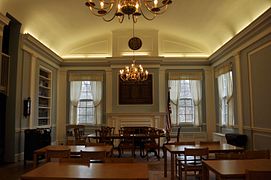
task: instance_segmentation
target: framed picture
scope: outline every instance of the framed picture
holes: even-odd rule
[[[119,103],[120,105],[137,104],[152,104],[153,102],[152,76],[150,73],[148,76],[148,79],[144,81],[123,81],[119,76]]]

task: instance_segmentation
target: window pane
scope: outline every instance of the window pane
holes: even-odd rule
[[[93,102],[92,94],[91,89],[92,91],[91,85],[91,81],[82,81],[81,86],[80,99],[78,105],[78,109],[77,114],[78,112],[77,116],[79,123],[94,123],[94,107],[95,109]]]

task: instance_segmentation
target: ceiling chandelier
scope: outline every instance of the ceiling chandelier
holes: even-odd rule
[[[84,4],[89,7],[90,11],[95,15],[103,18],[105,20],[104,21],[108,22],[112,21],[115,17],[118,17],[120,23],[122,23],[124,19],[125,15],[127,15],[128,19],[133,18],[133,22],[137,22],[137,18],[142,15],[145,19],[149,20],[153,20],[157,15],[162,14],[167,10],[168,5],[172,3],[172,0],[87,0],[89,1]]]
[[[143,69],[142,65],[138,65],[138,67],[135,62],[135,56],[133,55],[133,61],[129,68],[129,66],[125,66],[125,68],[120,70],[120,76],[121,80],[126,81],[144,81],[148,79],[148,71]],[[133,37],[129,40],[128,45],[133,51],[133,53],[134,55],[134,50],[137,50],[141,48],[142,44],[142,42],[140,38],[134,36],[134,21],[133,24]]]

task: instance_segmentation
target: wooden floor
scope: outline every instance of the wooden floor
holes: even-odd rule
[[[23,161],[19,161],[21,162],[0,165],[0,180],[18,180],[20,179],[20,175],[32,169],[33,163],[30,161],[28,161],[25,166]],[[135,161],[138,162],[143,162],[148,163],[149,171],[149,180],[170,180],[170,171],[168,171],[168,176],[166,179],[164,176],[164,159],[160,159],[160,161],[152,154],[150,154],[150,157],[148,162],[146,158],[141,158],[138,154],[136,157]],[[192,177],[189,177],[189,180],[193,180],[196,178]],[[39,165],[41,166],[44,162],[41,162]],[[170,166],[170,162],[168,162],[168,166]],[[128,153],[127,156],[129,156]],[[169,156],[168,159],[170,159]],[[174,178],[177,179],[179,178]],[[214,179],[216,178],[211,178]]]

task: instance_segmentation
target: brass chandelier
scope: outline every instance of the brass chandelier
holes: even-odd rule
[[[129,66],[131,67],[127,66],[125,68],[120,70],[120,76],[121,80],[126,81],[144,81],[148,79],[148,72],[146,69],[145,72],[143,68],[140,64],[138,67],[135,63],[135,60],[133,60],[133,63]]]
[[[90,10],[93,14],[97,16],[102,17],[104,21],[108,22],[112,21],[115,17],[118,17],[120,23],[122,23],[124,19],[125,15],[127,15],[128,19],[132,18],[134,23],[137,22],[137,18],[142,15],[145,19],[149,20],[153,20],[156,16],[164,13],[167,9],[168,5],[172,3],[172,0],[88,0],[85,4]]]
[[[141,48],[142,44],[141,38],[135,37],[134,32],[134,23],[136,22],[133,22],[133,37],[129,40],[128,44],[129,48],[133,50],[133,61],[129,68],[129,66],[125,66],[125,68],[120,70],[120,76],[121,80],[126,81],[144,81],[148,79],[148,71],[143,69],[142,65],[138,65],[138,67],[135,62],[134,50],[137,50]]]

